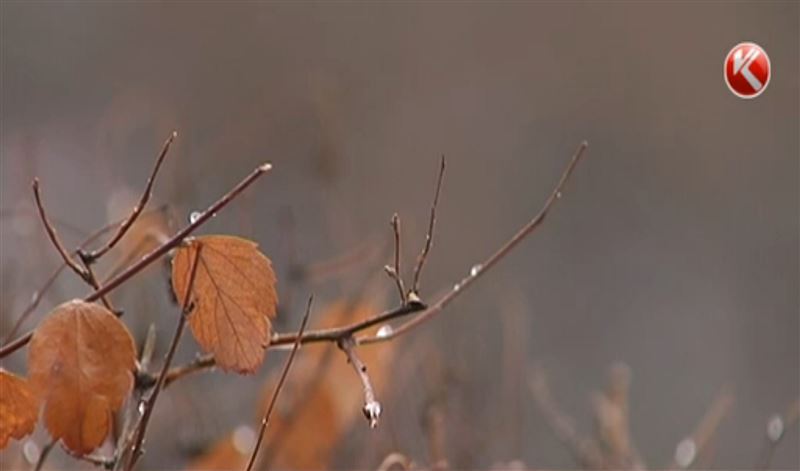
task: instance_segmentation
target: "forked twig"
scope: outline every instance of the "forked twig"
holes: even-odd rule
[[[473,266],[468,276],[448,291],[433,305],[429,307],[413,295],[408,297],[408,304],[391,309],[362,321],[339,327],[307,331],[301,336],[296,332],[280,334],[274,334],[267,349],[279,349],[292,344],[300,337],[301,343],[336,342],[371,328],[415,313],[420,313],[415,317],[389,332],[384,332],[380,335],[367,335],[353,338],[356,344],[368,344],[389,341],[409,331],[437,315],[451,302],[465,292],[467,288],[513,250],[519,243],[536,230],[545,219],[556,200],[560,199],[567,182],[587,149],[589,143],[583,142],[576,151],[556,186],[537,215],[525,225],[483,263]],[[189,364],[175,368],[169,373],[167,383],[190,373],[212,367],[216,364],[213,355],[209,354],[198,358]]]
[[[262,420],[257,440],[247,466],[245,470],[251,471],[255,463],[268,424],[279,394],[287,377],[297,351],[301,345],[300,340],[305,329],[308,321],[313,301],[313,294],[309,298],[304,316],[299,330],[300,334],[294,344],[291,352],[285,364],[278,382],[271,397],[268,407]]]
[[[158,247],[145,255],[135,263],[113,278],[107,283],[85,297],[83,301],[90,302],[95,301],[118,287],[132,277],[157,260],[179,244],[188,236],[226,206],[243,191],[262,175],[272,168],[271,164],[263,164],[253,171],[231,190],[213,204],[196,219]],[[24,335],[0,348],[0,359],[14,352],[28,343],[32,336],[32,330]]]
[[[34,292],[29,303],[18,317],[14,324],[7,334],[3,341],[4,345],[8,343],[13,339],[24,322],[33,311],[38,307],[45,295],[54,284],[59,275],[60,275],[67,266],[63,261],[50,275],[40,288]],[[124,220],[120,220],[109,224],[101,228],[90,235],[75,249],[70,253],[76,256],[78,250],[86,248],[97,239],[121,224]],[[163,205],[147,212],[160,212],[165,210],[166,206]]]
[[[187,317],[193,306],[192,293],[203,245],[202,243],[198,243],[196,252],[192,263],[186,292],[182,301],[182,307],[177,326],[166,355],[159,376],[153,389],[145,403],[144,410],[136,430],[136,437],[133,443],[126,467],[127,471],[131,470],[142,453],[142,446],[148,424],[158,397],[164,385],[165,379],[185,327]]]
[[[132,226],[144,209],[152,194],[152,190],[156,177],[163,162],[173,141],[177,136],[177,132],[173,131],[169,137],[165,142],[148,179],[144,190],[139,201],[134,207],[129,217],[125,219],[116,232],[105,245],[96,250],[88,252],[81,250],[78,251],[78,255],[86,265],[90,265],[114,247],[123,237]]]
[[[539,213],[482,263],[473,266],[468,275],[455,285],[435,303],[413,318],[404,323],[390,333],[380,336],[369,336],[357,338],[357,343],[362,344],[382,342],[390,340],[409,331],[436,316],[451,302],[461,294],[475,281],[487,272],[496,264],[506,256],[544,221],[555,202],[560,199],[565,186],[588,146],[588,143],[584,141],[577,149],[555,188],[545,202]]]

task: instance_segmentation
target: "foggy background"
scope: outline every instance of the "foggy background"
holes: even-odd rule
[[[77,230],[59,229],[70,248],[98,227],[124,214],[138,196],[162,142],[174,128],[180,133],[155,186],[154,202],[169,204],[179,227],[265,160],[275,169],[199,232],[233,234],[255,239],[276,264],[280,291],[288,285],[285,219],[292,215],[297,259],[306,263],[334,257],[372,238],[388,245],[392,212],[402,216],[404,265],[409,268],[422,243],[440,154],[448,158],[435,242],[422,284],[427,301],[462,277],[538,211],[580,141],[589,141],[589,152],[544,225],[433,322],[400,340],[393,357],[398,365],[425,339],[456,378],[447,393],[447,446],[452,466],[476,468],[519,458],[532,467],[575,468],[569,453],[559,444],[531,402],[525,378],[534,363],[546,369],[555,397],[586,434],[592,431],[590,392],[604,387],[609,366],[623,360],[632,370],[630,415],[633,438],[649,467],[666,467],[679,441],[692,431],[721,387],[729,386],[737,399],[715,441],[713,468],[752,468],[762,447],[767,418],[783,411],[800,393],[798,231],[800,6],[796,2],[423,4],[113,3],[89,2],[2,2],[1,38],[2,310],[3,335],[59,260],[32,212],[30,180],[38,175],[49,214]],[[271,353],[259,376],[246,378],[215,372],[189,378],[164,393],[150,431],[145,469],[175,469],[187,463],[186,443],[207,443],[250,418],[263,375],[286,357]],[[403,393],[383,398],[385,416],[375,432],[357,419],[331,466],[375,468],[386,453],[399,450],[424,463],[427,451],[419,419],[422,405],[435,389],[418,354]],[[139,341],[151,321],[159,325],[159,360],[175,321],[162,268],[141,275],[112,295]],[[735,98],[722,81],[723,59],[732,46],[743,40],[757,41],[770,55],[773,73],[767,92],[752,101]],[[314,290],[322,304],[358,290],[370,275],[381,276],[381,258],[354,269],[347,282],[297,286],[294,304],[275,327],[279,332],[296,328],[305,295]],[[51,306],[86,292],[69,274],[62,277],[24,329],[31,329]],[[800,468],[797,427],[777,449],[774,467]],[[508,353],[509,331],[524,339],[524,362]],[[190,360],[198,347],[186,336],[175,364]],[[397,302],[389,279],[368,286],[385,291],[387,307]],[[4,368],[24,373],[25,354],[4,359]],[[78,465],[56,450],[51,461],[64,468]]]

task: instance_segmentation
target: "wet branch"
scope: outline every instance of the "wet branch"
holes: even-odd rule
[[[338,341],[337,345],[346,355],[349,363],[352,365],[362,384],[364,395],[364,405],[362,410],[371,428],[376,428],[381,412],[381,404],[376,400],[375,393],[368,375],[366,366],[357,354],[355,350],[356,344],[353,338],[349,336]]]
[[[271,164],[263,164],[253,171],[231,190],[213,204],[196,219],[177,233],[171,238],[144,256],[135,263],[113,278],[107,283],[85,297],[83,301],[90,302],[96,301],[118,287],[132,277],[137,274],[181,243],[188,236],[226,206],[261,176],[271,169]],[[0,348],[0,358],[7,356],[27,344],[31,340],[32,332],[28,332],[24,335]]]
[[[88,252],[81,249],[77,253],[85,265],[90,265],[110,250],[120,241],[140,215],[144,209],[152,194],[152,189],[157,175],[164,160],[173,141],[177,136],[177,132],[174,130],[164,144],[151,173],[139,201],[134,207],[129,217],[124,220],[119,226],[117,231],[109,240],[106,244],[99,249]]]
[[[165,379],[185,327],[187,317],[193,306],[192,294],[201,252],[203,248],[203,244],[199,244],[192,264],[187,289],[181,304],[182,308],[176,329],[172,339],[158,378],[153,389],[145,403],[144,410],[136,430],[136,436],[131,449],[125,469],[130,471],[142,453],[142,446],[149,421],[160,393],[163,388]]]

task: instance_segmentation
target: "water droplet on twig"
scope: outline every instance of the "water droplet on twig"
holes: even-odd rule
[[[470,276],[474,277],[478,275],[483,268],[483,265],[479,263],[471,267],[470,272]]]
[[[391,325],[387,324],[385,324],[379,328],[376,334],[377,338],[385,338],[393,334],[393,329]]]
[[[202,212],[196,211],[192,211],[189,216],[189,220],[190,224],[194,224],[202,216]]]

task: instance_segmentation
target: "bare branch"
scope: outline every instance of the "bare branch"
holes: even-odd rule
[[[428,230],[424,246],[418,257],[414,271],[411,292],[414,298],[419,298],[419,282],[422,270],[432,246],[433,238],[433,234],[436,218],[436,209],[438,205],[439,196],[442,184],[445,167],[445,158],[442,154],[440,169],[437,181],[433,202],[431,208]]]
[[[86,265],[92,264],[110,250],[120,241],[140,215],[144,209],[152,194],[153,185],[157,174],[164,160],[173,141],[177,136],[177,132],[173,131],[169,137],[165,142],[152,171],[148,179],[143,193],[140,198],[139,202],[135,205],[129,217],[119,226],[117,231],[104,246],[96,250],[90,252],[78,251],[78,255]]]
[[[24,310],[19,316],[3,341],[4,345],[11,341],[16,335],[23,323],[38,306],[44,297],[44,296],[54,284],[59,275],[60,275],[67,266],[63,261],[51,274],[39,289],[34,292],[29,303]],[[87,247],[101,236],[119,226],[124,221],[120,220],[109,224],[91,234],[75,249],[70,253],[77,256],[77,251]],[[167,206],[161,206],[148,212],[157,212],[164,211]]]
[[[147,254],[103,286],[85,297],[83,301],[90,302],[95,301],[118,287],[132,277],[157,260],[179,244],[189,235],[202,225],[219,211],[225,207],[243,191],[262,175],[271,169],[271,164],[265,164],[258,167],[231,190],[213,204],[196,219],[168,240]],[[0,359],[14,352],[29,342],[33,332],[29,332],[24,335],[0,348]]]
[[[482,263],[473,266],[467,276],[453,286],[453,288],[423,312],[396,328],[388,335],[363,337],[357,339],[357,343],[362,344],[388,341],[409,331],[439,314],[446,306],[460,295],[475,281],[487,272],[496,264],[506,256],[544,221],[555,202],[560,199],[565,186],[588,146],[585,140],[578,148],[553,191],[547,199],[538,214],[515,234],[509,240]]]
[[[381,412],[381,405],[376,399],[374,391],[369,377],[367,373],[367,368],[355,351],[356,344],[354,340],[351,336],[347,336],[338,341],[337,345],[346,354],[348,361],[353,367],[363,386],[365,402],[364,400],[363,412],[371,428],[376,428]]]
[[[407,304],[389,310],[362,321],[339,327],[307,331],[302,335],[301,343],[338,342],[343,339],[373,327],[419,312],[420,314],[392,331],[381,335],[358,337],[354,339],[357,344],[367,344],[388,341],[411,330],[439,313],[469,286],[509,253],[542,223],[556,200],[560,199],[566,184],[588,146],[584,141],[578,148],[553,191],[538,214],[524,226],[509,240],[483,263],[472,267],[469,275],[441,297],[434,305],[429,307],[411,295]],[[168,375],[167,384],[185,375],[213,367],[216,362],[211,354],[201,356],[191,363],[172,370]],[[273,349],[285,348],[297,341],[298,333],[275,334],[272,338],[268,348]]]
[[[51,241],[58,252],[61,256],[64,263],[83,279],[88,285],[94,289],[99,289],[99,284],[96,277],[87,263],[80,264],[73,259],[62,243],[55,229],[51,224],[47,216],[43,205],[39,188],[39,181],[37,177],[33,182],[33,189],[37,208],[46,231]],[[100,298],[106,308],[113,312],[115,311],[109,300],[104,295]]]
[[[556,438],[566,446],[580,465],[587,468],[596,469],[603,467],[603,454],[594,440],[582,437],[575,428],[573,422],[556,404],[553,400],[544,371],[536,367],[529,375],[529,385],[535,404],[544,417]]]
[[[398,290],[401,302],[401,305],[405,305],[407,301],[405,289],[400,268],[400,255],[401,251],[400,230],[400,220],[398,215],[396,212],[391,219],[391,225],[393,229],[394,239],[394,266],[385,265],[384,269],[389,276],[394,280]]]
[[[77,261],[73,260],[61,241],[55,229],[51,224],[46,214],[42,201],[39,186],[39,179],[35,178],[32,184],[36,205],[41,219],[45,229],[53,245],[66,265],[87,282],[89,276],[87,272]]]
[[[192,264],[187,289],[181,304],[182,308],[178,323],[155,386],[145,403],[144,410],[137,429],[135,441],[132,446],[127,465],[125,469],[129,471],[131,470],[142,453],[142,446],[149,421],[160,392],[163,388],[165,379],[185,327],[187,317],[193,306],[192,300],[193,288],[199,263],[201,253],[203,248],[203,244],[199,243]]]
[[[299,334],[294,344],[291,352],[282,371],[280,378],[271,397],[270,402],[261,423],[258,437],[246,469],[247,471],[251,471],[255,463],[268,424],[279,394],[287,377],[297,351],[300,346],[300,340],[305,329],[308,321],[313,301],[313,294],[308,301],[307,308],[300,327]]]

